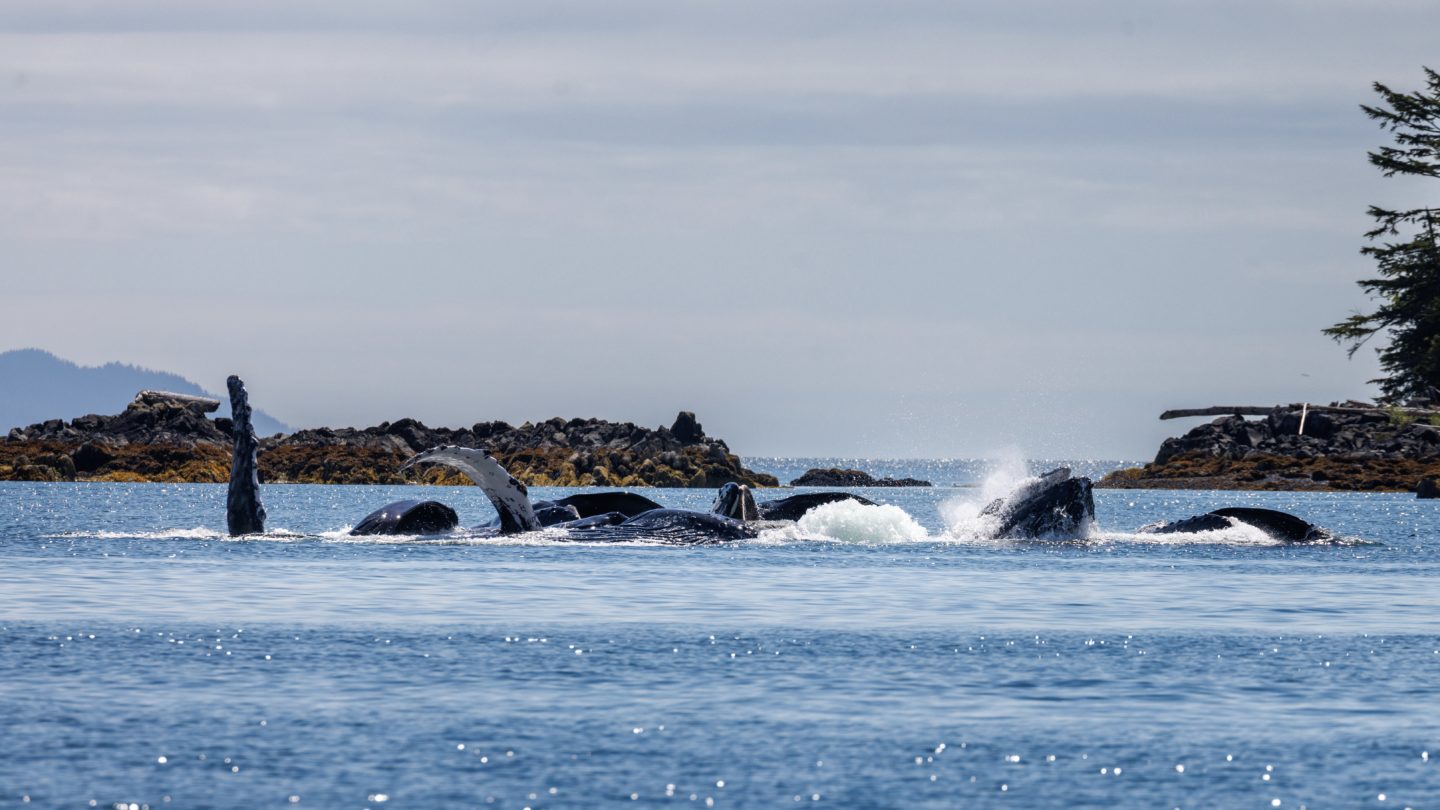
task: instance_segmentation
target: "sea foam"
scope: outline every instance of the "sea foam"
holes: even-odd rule
[[[821,540],[865,544],[878,544],[921,541],[928,538],[928,532],[903,509],[892,505],[867,505],[851,499],[821,505],[809,510],[793,525],[763,531],[761,539],[765,541]]]

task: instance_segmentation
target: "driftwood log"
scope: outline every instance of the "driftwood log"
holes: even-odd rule
[[[134,402],[143,405],[152,406],[164,403],[171,403],[191,408],[203,413],[217,412],[221,404],[220,400],[206,397],[171,392],[148,390],[141,390],[135,397]]]
[[[1289,405],[1281,406],[1215,406],[1204,408],[1166,410],[1158,417],[1162,420],[1190,417],[1239,415],[1244,416],[1265,416],[1277,410],[1299,411],[1303,408],[1311,412],[1350,413],[1377,413],[1382,414],[1397,413],[1405,416],[1418,417],[1426,417],[1440,415],[1440,410],[1396,407],[1398,408],[1306,405],[1299,403]]]

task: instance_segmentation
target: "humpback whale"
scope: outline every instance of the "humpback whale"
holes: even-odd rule
[[[1072,478],[1070,469],[1062,467],[1023,483],[1006,497],[993,501],[979,513],[995,521],[994,537],[1001,539],[1078,539],[1084,536],[1093,520],[1095,513],[1091,480],[1084,477]]]
[[[804,493],[784,498],[756,503],[748,486],[732,483],[725,483],[720,489],[711,512],[742,521],[766,520],[779,521],[796,521],[807,512],[819,505],[846,500],[854,500],[864,505],[875,506],[874,502],[860,496],[842,492],[826,492]]]
[[[760,519],[759,509],[748,486],[740,485],[732,482],[728,482],[721,486],[711,510],[713,514],[721,515],[744,522],[752,521]]]
[[[257,461],[258,441],[251,422],[251,411],[245,386],[238,376],[232,375],[226,379],[232,412],[233,434],[232,464],[227,495],[227,528],[231,536],[263,533],[267,515],[260,496]]]
[[[458,526],[458,516],[452,508],[438,501],[402,500],[384,506],[362,519],[351,531],[350,535],[412,535],[438,533],[452,530]]]
[[[578,518],[583,518],[610,513],[619,513],[629,517],[634,517],[644,512],[663,508],[661,504],[637,494],[623,491],[594,493],[579,493],[550,502],[536,502],[537,507],[546,504],[575,508]]]
[[[1295,516],[1275,510],[1246,507],[1229,507],[1171,522],[1144,526],[1139,529],[1138,533],[1155,534],[1185,533],[1211,531],[1228,528],[1240,523],[1259,529],[1271,537],[1286,543],[1330,542],[1337,539],[1333,533]]]
[[[528,489],[504,469],[486,450],[451,446],[443,446],[426,450],[408,459],[401,467],[402,472],[420,464],[433,463],[458,469],[480,487],[497,511],[499,534],[510,534],[537,531],[543,527],[528,497]]]
[[[457,468],[481,488],[497,512],[496,525],[476,528],[480,533],[504,535],[546,530],[549,538],[577,542],[616,542],[641,539],[680,544],[705,544],[757,537],[757,532],[742,522],[716,514],[665,508],[645,509],[631,516],[616,510],[553,523],[546,527],[528,497],[528,489],[506,471],[486,450],[453,446],[427,449],[402,464],[402,471],[428,462]],[[542,506],[542,511],[558,509],[579,512],[582,503],[588,512],[606,504],[639,507],[644,505],[627,493],[601,493],[599,498],[569,498]]]

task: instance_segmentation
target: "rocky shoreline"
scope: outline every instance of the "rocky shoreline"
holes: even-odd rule
[[[460,474],[433,468],[413,478],[398,473],[403,460],[429,447],[450,444],[487,449],[522,482],[531,486],[645,486],[714,488],[730,481],[755,487],[779,486],[776,477],[747,469],[722,440],[706,436],[692,413],[682,411],[670,427],[650,428],[595,419],[555,419],[516,426],[497,421],[478,423],[468,428],[431,428],[411,418],[367,428],[318,428],[261,439],[259,455],[260,478],[267,483],[366,484],[440,483],[469,484]],[[0,480],[224,483],[229,477],[232,448],[230,419],[206,417],[220,403],[199,398],[171,398],[145,391],[119,415],[89,415],[66,422],[59,419],[12,430],[0,442]]]
[[[1154,460],[1143,467],[1118,470],[1104,477],[1096,486],[1120,489],[1219,489],[1244,490],[1379,491],[1415,492],[1425,482],[1440,476],[1440,418],[1418,416],[1405,411],[1350,402],[1310,409],[1300,405],[1277,406],[1259,419],[1247,419],[1240,414],[1225,415],[1164,442]]]

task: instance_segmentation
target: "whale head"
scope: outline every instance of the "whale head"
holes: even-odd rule
[[[751,521],[760,519],[760,514],[752,493],[748,486],[738,484],[731,482],[725,484],[720,488],[711,510],[715,514],[741,521]]]
[[[1071,469],[1062,467],[1023,483],[1007,496],[988,505],[980,514],[995,522],[994,536],[1003,539],[1081,539],[1088,533],[1094,519],[1094,504],[1091,480],[1084,477],[1071,477]]]

